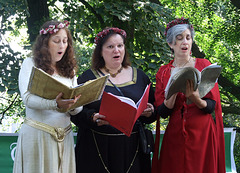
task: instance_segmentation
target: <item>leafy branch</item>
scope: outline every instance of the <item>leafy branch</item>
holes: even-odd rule
[[[0,119],[0,124],[2,124],[2,120],[4,119],[5,115],[6,112],[13,106],[17,99],[19,95],[18,93],[17,93],[14,98],[9,105],[5,110],[2,110],[4,111],[0,113],[2,115]]]

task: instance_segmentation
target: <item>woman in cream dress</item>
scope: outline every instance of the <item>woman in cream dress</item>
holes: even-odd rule
[[[43,25],[39,35],[36,40],[33,50],[33,58],[28,58],[24,60],[19,75],[19,88],[22,99],[26,107],[26,117],[20,131],[18,139],[13,171],[15,173],[75,173],[75,159],[73,134],[71,130],[70,115],[74,115],[78,113],[82,110],[82,107],[77,108],[68,112],[62,112],[61,109],[65,109],[71,107],[80,97],[80,96],[67,100],[61,99],[62,93],[61,93],[53,100],[48,100],[32,94],[27,90],[32,67],[35,66],[43,70],[59,81],[70,87],[73,87],[77,85],[76,78],[74,72],[76,65],[72,43],[72,38],[67,27],[69,23],[66,21],[63,23],[56,21],[48,21]]]

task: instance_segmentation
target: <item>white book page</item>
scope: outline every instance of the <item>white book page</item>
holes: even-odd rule
[[[214,63],[210,65],[205,67],[206,68],[203,68],[202,72],[203,72],[208,69],[211,68],[220,68],[222,66],[218,65],[216,64],[218,63]]]
[[[85,84],[83,83],[81,84],[80,84],[74,87],[69,87],[72,88],[78,88],[79,86],[83,86]]]
[[[222,69],[222,67],[218,65],[216,64],[218,63],[213,63],[215,64],[212,64],[204,68],[201,73],[202,74],[201,78],[201,82],[198,88],[199,90],[199,92],[200,98],[204,97],[214,86],[217,81]]]
[[[134,101],[131,99],[127,97],[122,96],[118,96],[111,93],[108,94],[110,94],[117,98],[123,102],[124,102],[137,109],[137,107]]]
[[[139,100],[136,104],[136,105],[138,108],[140,104],[143,97],[146,92],[147,89],[149,85],[147,85],[143,93],[143,94]]]

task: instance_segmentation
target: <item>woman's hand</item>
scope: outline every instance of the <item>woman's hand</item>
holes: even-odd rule
[[[92,118],[93,122],[94,122],[99,126],[105,125],[109,125],[109,122],[103,119],[106,117],[103,115],[98,114],[100,113],[95,113]]]
[[[77,101],[81,96],[81,95],[73,97],[75,98],[73,99],[62,99],[63,93],[59,93],[61,94],[57,95],[56,99],[57,105],[59,109],[68,109],[77,102]]]
[[[178,94],[179,93],[177,93],[173,94],[167,101],[165,98],[164,102],[165,106],[170,109],[174,109],[173,108],[175,104],[176,98]]]
[[[206,101],[200,98],[199,92],[198,88],[195,92],[194,89],[193,82],[192,80],[188,80],[186,86],[186,90],[185,94],[186,98],[187,98],[192,102],[196,104],[200,109],[206,107],[207,105]]]
[[[200,99],[198,88],[195,92],[194,89],[193,81],[191,80],[187,80],[186,87],[186,89],[185,94],[186,98],[190,99],[193,103],[194,101],[195,100]]]
[[[150,117],[154,111],[154,107],[151,103],[147,103],[147,107],[143,112],[141,115],[141,116]]]

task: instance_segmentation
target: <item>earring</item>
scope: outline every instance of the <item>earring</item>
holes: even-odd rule
[[[174,58],[174,51],[171,47],[171,58]]]

